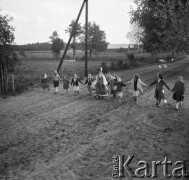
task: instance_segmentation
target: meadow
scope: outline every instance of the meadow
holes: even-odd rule
[[[24,57],[19,56],[20,61],[17,65],[14,72],[15,78],[15,88],[18,93],[22,92],[28,88],[33,87],[40,87],[41,78],[43,73],[47,73],[50,82],[52,82],[52,77],[53,71],[57,69],[62,53],[58,59],[54,59],[53,54],[49,51],[26,51]],[[102,66],[102,62],[106,68],[112,72],[123,70],[131,68],[136,68],[136,66],[143,66],[150,65],[158,63],[158,59],[164,59],[170,62],[171,60],[171,54],[165,53],[154,55],[150,53],[139,53],[130,51],[129,53],[133,53],[135,62],[136,62],[135,67],[132,67],[132,64],[127,55],[128,52],[120,52],[106,51],[108,52],[103,52],[92,55],[91,59],[89,59],[88,66],[88,72],[94,75],[98,74],[97,73],[97,69]],[[76,52],[76,62],[72,62],[64,61],[61,69],[59,73],[61,77],[66,74],[71,77],[75,72],[82,80],[84,77],[84,71],[85,67],[84,56],[84,51],[78,50]],[[67,54],[65,59],[72,59],[72,50],[68,50]],[[175,60],[183,59],[186,56],[183,54],[177,56]],[[10,88],[11,91],[11,85]]]

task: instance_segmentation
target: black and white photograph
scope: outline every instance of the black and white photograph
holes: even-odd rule
[[[162,180],[189,179],[189,0],[183,0],[0,0],[0,180],[112,180],[116,179],[131,180],[140,179],[149,180],[153,179]]]

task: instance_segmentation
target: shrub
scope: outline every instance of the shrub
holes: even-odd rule
[[[134,66],[138,66],[137,65],[136,59],[133,53],[128,53],[127,56],[130,62],[130,65],[136,67]]]
[[[68,55],[66,55],[65,58],[66,60],[70,60],[72,58]]]
[[[142,55],[141,57],[136,57],[136,59],[135,57],[136,61],[144,61],[145,59]]]
[[[129,66],[127,62],[123,64],[123,69],[129,69]]]
[[[110,67],[111,70],[115,70],[116,69],[115,64],[114,62],[111,62]]]
[[[103,73],[108,73],[109,72],[109,68],[105,62],[102,62],[101,66],[103,71]]]
[[[168,54],[165,59],[167,60],[171,60],[172,59],[172,55],[170,54]]]

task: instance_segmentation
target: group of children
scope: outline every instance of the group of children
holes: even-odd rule
[[[58,92],[59,82],[62,81],[63,83],[63,90],[67,93],[68,93],[69,85],[72,85],[74,89],[75,95],[78,95],[80,91],[79,87],[79,83],[84,85],[87,84],[87,88],[91,96],[93,91],[97,91],[96,92],[95,96],[99,97],[104,96],[99,92],[102,91],[106,91],[105,95],[106,94],[112,94],[112,97],[118,97],[119,101],[122,101],[123,95],[123,87],[128,85],[130,83],[129,92],[133,94],[133,99],[135,103],[136,104],[137,104],[138,96],[143,93],[143,89],[142,86],[146,87],[151,86],[155,84],[155,92],[154,96],[156,100],[156,106],[159,107],[162,100],[163,100],[166,105],[167,103],[167,99],[166,101],[165,95],[164,86],[171,92],[173,92],[173,98],[176,102],[175,110],[182,106],[184,98],[184,94],[185,90],[184,81],[182,76],[178,76],[180,77],[171,90],[164,80],[162,74],[158,74],[156,80],[149,85],[146,84],[140,79],[139,74],[134,74],[134,76],[129,82],[125,83],[122,82],[121,78],[114,74],[113,77],[110,73],[106,76],[103,75],[102,71],[101,67],[99,70],[99,74],[95,77],[94,77],[90,74],[89,73],[88,77],[84,83],[83,83],[75,73],[70,82],[69,78],[65,75],[62,80],[55,69],[53,76],[53,83],[55,90],[55,94],[59,93]],[[44,74],[42,80],[42,85],[43,89],[49,88],[47,76],[48,75]]]
[[[79,83],[82,84],[86,84],[89,86],[87,86],[91,96],[92,92],[92,90],[95,88],[92,85],[93,81],[94,83],[94,78],[89,74],[88,78],[86,79],[85,83],[82,82],[76,74],[74,74],[70,81],[69,77],[65,75],[62,79],[60,77],[56,70],[54,70],[53,77],[53,86],[55,90],[55,94],[59,93],[58,92],[59,83],[62,82],[63,84],[63,95],[65,92],[68,93],[68,88],[69,90],[70,85],[72,85],[76,96],[77,95],[78,95],[80,91],[79,87]],[[48,81],[48,77],[47,77],[46,73],[44,73],[41,81],[43,90],[47,89],[50,90]]]

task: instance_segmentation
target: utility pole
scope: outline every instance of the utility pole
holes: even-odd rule
[[[63,61],[65,57],[69,46],[72,38],[73,37],[73,33],[71,33],[70,37],[67,44],[61,59],[57,69],[57,71],[59,71],[62,65]],[[83,3],[81,7],[78,15],[75,23],[75,27],[78,27],[77,26],[78,22],[82,11],[85,4],[86,0],[83,0]],[[74,28],[74,30],[75,29],[77,28]]]
[[[85,77],[89,76],[88,75],[88,0],[85,0],[86,4],[86,12],[85,17],[86,15],[85,20]]]

